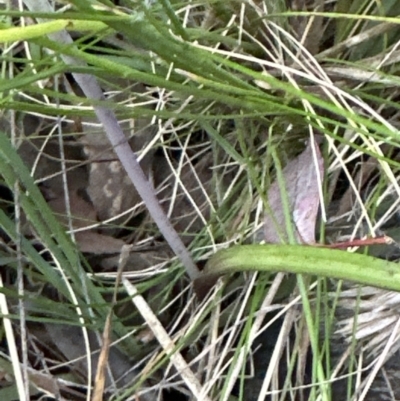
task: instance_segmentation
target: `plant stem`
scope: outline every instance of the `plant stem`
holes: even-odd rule
[[[111,110],[101,106],[94,106],[94,110],[98,119],[101,123],[105,132],[117,155],[132,182],[162,234],[174,252],[185,266],[187,273],[192,280],[198,277],[199,272],[189,252],[163,210],[158,200],[154,190],[144,173],[138,161],[136,156],[130,147],[115,115]],[[73,73],[73,77],[81,88],[87,98],[99,101],[105,100],[103,93],[95,77],[85,74]],[[54,11],[47,0],[23,0],[31,11],[42,12],[50,12]],[[74,43],[67,31],[63,30],[47,35],[53,40],[63,45]],[[67,64],[75,66],[86,66],[86,63],[73,57],[62,55],[63,60]]]

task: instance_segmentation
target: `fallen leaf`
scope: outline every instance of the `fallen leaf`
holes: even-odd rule
[[[295,235],[297,242],[309,244],[315,242],[315,228],[320,199],[319,192],[318,174],[323,179],[324,172],[323,161],[320,151],[315,141],[313,147],[311,142],[310,142],[302,153],[287,164],[283,171],[288,202],[295,230]],[[264,240],[269,243],[275,243],[288,242],[288,236],[285,229],[286,225],[282,195],[277,181],[274,181],[268,192],[268,201],[272,215],[266,212],[264,223]],[[315,149],[315,157],[313,153],[313,148]]]
[[[79,231],[75,233],[75,239],[81,252],[96,254],[107,254],[120,253],[122,246],[126,244],[123,240],[114,238],[109,236],[98,233],[95,229],[89,229],[84,231]],[[88,202],[78,195],[77,191],[71,191],[69,195],[70,212],[72,216],[72,224],[74,229],[87,227],[97,222],[97,214],[92,204]],[[62,224],[68,227],[68,219],[66,215],[65,196],[60,196],[47,202]]]
[[[85,200],[79,195],[77,191],[69,191],[69,208],[71,213],[72,219],[72,225],[74,229],[81,228],[92,225],[97,222],[97,215],[93,205]],[[68,226],[68,218],[66,214],[66,202],[64,194],[62,194],[48,201],[48,204],[53,211],[56,215],[60,222],[66,226]],[[45,193],[46,198],[48,198],[47,194]]]
[[[78,232],[75,234],[75,238],[81,252],[87,253],[98,254],[96,255],[105,254],[109,254],[120,253],[122,246],[126,244],[123,240],[115,238],[95,232],[91,231],[84,231],[82,232]]]
[[[60,324],[44,324],[45,328],[49,337],[53,343],[53,347],[63,354],[67,361],[71,361],[70,365],[77,376],[87,381],[88,371],[85,343],[81,328],[75,326],[71,326]],[[139,372],[133,369],[133,365],[129,358],[115,347],[111,347],[108,362],[111,372],[116,379],[120,379],[121,386],[130,382]],[[99,356],[99,352],[94,352],[100,350],[97,336],[93,331],[88,331],[89,337],[90,349],[92,350],[91,363],[93,367],[98,366]],[[92,376],[90,379],[94,381],[96,375],[95,370],[92,370]],[[110,378],[106,378],[106,386],[112,383]]]

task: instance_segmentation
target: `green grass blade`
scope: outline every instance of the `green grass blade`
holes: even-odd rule
[[[42,241],[69,278],[74,292],[78,297],[78,304],[88,322],[103,327],[108,311],[107,304],[93,281],[89,279],[81,264],[79,252],[61,225],[56,219],[39,189],[35,184],[28,170],[6,136],[0,133],[0,171],[8,186],[13,189],[15,182],[19,182],[23,189],[20,194],[20,200],[21,206]],[[41,258],[27,240],[23,240],[23,246],[27,253],[40,271],[44,274],[48,274],[49,281],[73,303],[70,294],[66,291],[66,287],[61,278],[56,277],[54,267],[47,264],[40,260]],[[16,239],[16,233],[12,223],[2,212],[0,216],[0,221],[10,237]],[[127,329],[117,320],[114,325],[115,332],[121,337],[127,333]],[[133,338],[128,339],[132,349],[141,349]],[[93,308],[98,321],[92,322]]]

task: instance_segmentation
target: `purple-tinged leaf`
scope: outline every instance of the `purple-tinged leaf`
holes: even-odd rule
[[[295,237],[298,243],[305,243],[309,244],[315,242],[315,228],[320,199],[319,186],[323,179],[324,172],[323,161],[320,151],[315,141],[313,147],[311,141],[302,153],[287,164],[283,170],[283,174],[292,221],[295,229]],[[288,236],[285,228],[286,224],[282,196],[278,183],[276,180],[271,186],[268,192],[268,198],[271,214],[266,212],[264,224],[264,238],[267,243],[275,243],[288,242]]]

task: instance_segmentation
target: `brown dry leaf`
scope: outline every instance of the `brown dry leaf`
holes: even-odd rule
[[[85,381],[87,381],[88,371],[87,361],[86,357],[85,340],[82,333],[82,329],[78,327],[59,324],[45,324],[44,326],[49,340],[52,344],[53,349],[62,353],[67,361],[71,361],[70,365],[75,375]],[[115,347],[111,347],[109,351],[108,363],[110,367],[110,371],[114,378],[120,380],[119,384],[121,387],[131,382],[138,373],[137,370],[132,369],[133,364],[129,359],[129,357],[124,354]],[[92,367],[97,367],[99,360],[99,352],[100,348],[98,342],[98,338],[94,332],[89,331],[89,335],[90,349],[92,350],[91,361]],[[112,380],[106,378],[106,386],[112,385]],[[95,381],[95,371],[92,370],[92,375],[91,380]]]
[[[111,254],[120,253],[122,246],[126,244],[123,240],[115,238],[95,232],[91,231],[83,231],[75,234],[75,238],[81,252],[87,253],[98,254],[96,255],[105,254]]]
[[[47,394],[51,394],[55,399],[61,399],[60,390],[60,386],[57,380],[57,378],[49,374],[43,373],[32,368],[29,372],[29,377],[30,381],[34,386],[43,391]]]
[[[318,174],[323,179],[324,171],[323,160],[317,144],[314,140],[314,147],[310,142],[302,153],[287,164],[283,171],[286,187],[287,196],[294,226],[296,230],[295,234],[297,242],[302,243],[313,243],[315,240],[315,228],[320,198],[318,186]],[[267,243],[279,243],[283,241],[288,242],[288,236],[284,228],[286,227],[282,196],[280,191],[278,182],[276,180],[271,186],[268,192],[268,199],[272,217],[267,211],[264,222],[264,238]],[[313,146],[315,150],[316,158],[313,154]]]
[[[125,243],[123,240],[114,238],[106,235],[100,234],[93,229],[89,230],[75,232],[75,238],[81,252],[97,254],[108,254],[119,253],[122,247]],[[74,229],[91,225],[97,221],[97,214],[93,206],[88,202],[78,195],[77,191],[72,191],[69,195],[70,210],[72,217],[72,224]],[[65,198],[64,196],[60,196],[48,202],[49,205],[60,221],[67,226],[68,222],[66,215]]]
[[[62,156],[60,153],[60,147],[56,138],[37,137],[41,132],[31,131],[35,128],[26,127],[26,137],[18,149],[18,152],[25,164],[31,171],[35,180],[45,185],[47,189],[53,193],[59,194],[63,192],[64,184],[62,172]],[[71,140],[65,142],[63,148],[65,161],[67,182],[70,190],[76,190],[87,186],[88,177],[86,167],[82,165],[84,158],[82,147],[78,142]]]
[[[72,225],[74,229],[81,228],[96,223],[97,219],[96,211],[90,203],[85,200],[79,195],[77,191],[69,191],[69,206],[72,217]],[[48,201],[48,204],[55,214],[61,223],[67,226],[68,224],[68,219],[66,215],[66,201],[64,195],[60,195]],[[46,197],[48,198],[47,192],[45,192]]]

